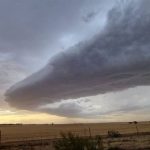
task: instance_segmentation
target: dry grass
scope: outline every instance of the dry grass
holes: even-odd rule
[[[139,131],[139,135],[133,133],[136,133],[136,128],[134,124],[124,123],[108,123],[86,124],[77,124],[55,125],[4,125],[0,125],[0,129],[2,132],[2,144],[0,144],[0,149],[5,150],[54,150],[53,145],[53,141],[60,137],[60,133],[61,131],[66,132],[70,131],[75,134],[77,134],[81,136],[89,136],[89,129],[90,127],[92,136],[97,135],[104,135],[103,137],[103,142],[105,149],[106,150],[110,147],[118,147],[122,148],[126,150],[146,150],[150,149],[150,122],[141,122],[137,124]],[[122,135],[122,137],[116,138],[109,138],[105,135],[107,135],[108,130],[112,130],[119,131]],[[146,132],[145,133],[147,132],[147,134],[140,134],[142,133]]]
[[[56,125],[12,125],[0,125],[0,129],[2,133],[2,142],[13,141],[33,140],[44,139],[51,139],[58,138],[60,134],[61,131],[66,132],[70,131],[74,133],[78,134],[82,136],[88,136],[89,134],[89,127],[91,130],[91,134],[94,135],[106,135],[109,129],[110,130],[116,130],[120,132],[122,134],[132,133],[136,133],[136,129],[134,124],[124,123],[97,123],[95,124],[76,124]],[[138,125],[139,132],[150,132],[150,122],[139,122]]]

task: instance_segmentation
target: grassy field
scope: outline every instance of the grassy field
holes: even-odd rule
[[[0,150],[54,150],[53,146],[53,142],[59,139],[60,137],[60,132],[63,132],[68,133],[69,131],[80,136],[88,137],[91,135],[92,137],[96,135],[101,135],[101,136],[103,140],[104,150],[108,150],[111,147],[119,147],[123,149],[121,150],[150,150],[150,122],[138,122],[137,124],[131,123],[108,123],[76,124],[72,124],[48,125],[24,125],[20,124],[16,125],[0,125],[1,137]],[[121,137],[116,138],[107,136],[110,130],[118,131],[121,135]],[[137,131],[138,129],[138,133],[137,135]]]
[[[22,141],[31,140],[48,139],[52,139],[59,138],[60,136],[60,132],[66,132],[70,131],[81,136],[89,136],[89,135],[91,131],[91,134],[92,136],[97,135],[107,135],[108,130],[114,130],[118,131],[122,134],[136,133],[137,131],[135,124],[123,123],[93,123],[91,124],[72,124],[48,125],[0,125],[1,135],[1,141],[2,143],[10,141]],[[150,122],[138,122],[137,126],[140,133],[141,132],[150,132]],[[89,132],[89,128],[90,128],[90,132]]]

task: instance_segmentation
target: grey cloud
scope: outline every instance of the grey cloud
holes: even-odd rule
[[[15,63],[15,62],[12,61],[0,60],[0,72],[1,70],[0,75],[0,106],[1,108],[5,106],[6,106],[6,102],[2,101],[4,100],[4,94],[6,90],[11,86],[9,85],[12,85],[21,80],[28,74],[20,65]]]
[[[56,107],[47,108],[39,109],[39,111],[43,111],[48,113],[61,116],[74,117],[80,117],[84,115],[85,117],[85,115],[83,111],[84,109],[87,109],[87,107],[85,108],[83,106],[76,102],[71,101],[70,103],[70,101],[68,102],[60,103],[60,105]]]
[[[57,49],[61,47],[59,43],[58,45],[59,38],[68,32],[78,32],[76,31],[84,26],[79,22],[83,22],[80,19],[81,14],[80,13],[81,8],[85,5],[88,8],[91,4],[85,1],[75,0],[42,0],[44,1],[38,0],[12,0],[14,1],[8,0],[1,0],[0,3],[0,52],[4,53],[9,53],[12,60],[25,66],[26,64],[29,69],[32,65],[32,71],[35,67],[37,71],[41,66],[43,66],[52,55],[60,50]],[[38,66],[40,66],[38,69],[37,66],[33,64],[39,62]],[[102,3],[95,0],[95,3]],[[85,24],[84,27],[85,29]]]
[[[1,91],[3,91],[4,92],[8,87],[16,82],[17,82],[23,78],[25,78],[26,74],[28,74],[20,65],[15,63],[16,62],[10,61],[0,61],[0,71],[1,69],[0,78],[0,84],[1,82],[0,87]]]
[[[149,98],[148,97],[150,96],[149,91],[150,87],[136,87],[136,88],[125,90],[118,92],[113,93],[113,92],[96,96],[86,98],[82,98],[74,100],[70,99],[71,100],[62,100],[62,101],[44,105],[40,106],[39,108],[34,111],[37,111],[44,112],[60,116],[63,116],[71,118],[90,118],[88,119],[95,118],[106,117],[106,116],[115,114],[116,115],[125,114],[129,114],[127,113],[133,114],[136,112],[146,111],[149,110],[150,106]]]
[[[78,14],[74,12],[79,8],[80,9],[79,5],[83,6],[81,5],[83,4],[76,1],[71,1],[68,4],[68,0],[66,1],[57,1],[45,0],[41,2],[40,0],[31,0],[23,1],[17,0],[13,1],[7,0],[1,0],[0,5],[0,22],[1,20],[0,29],[0,34],[1,32],[0,39],[1,39],[0,46],[0,51],[4,51],[4,52],[12,50],[13,51],[17,51],[17,53],[24,53],[29,51],[31,55],[31,53],[39,52],[39,51],[43,52],[45,46],[49,43],[53,43],[55,39],[55,36],[59,36],[57,35],[63,32],[62,29],[64,29],[64,31],[68,30],[75,22],[73,22],[77,19],[78,15]],[[70,20],[70,26],[68,26],[68,17]],[[67,25],[67,29],[66,28]]]
[[[87,15],[82,17],[83,21],[87,23],[91,21],[93,21],[91,20],[95,18],[94,17],[99,13],[95,11],[93,11],[87,14]]]
[[[143,85],[150,85],[150,32],[149,28],[150,24],[150,4],[149,0],[145,0],[141,1],[132,1],[123,6],[117,5],[108,13],[108,20],[106,25],[102,32],[96,35],[88,41],[82,42],[66,51],[58,54],[41,70],[35,73],[24,80],[11,87],[6,93],[6,101],[13,106],[22,109],[32,109],[44,105],[65,99],[72,99],[89,96],[120,90]]]
[[[93,105],[90,101],[89,99],[80,99],[76,100],[64,100],[60,102],[52,103],[54,104],[40,106],[36,111],[41,111],[56,115],[63,116],[72,117],[81,118],[83,117],[90,118],[98,116],[100,113],[100,107],[96,107],[96,105]]]

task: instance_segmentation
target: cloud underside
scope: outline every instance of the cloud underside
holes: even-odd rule
[[[133,87],[145,85],[150,85],[150,29],[149,31],[150,23],[150,2],[146,0],[141,1],[132,1],[123,5],[118,4],[108,12],[107,22],[102,32],[99,33],[89,40],[80,43],[75,46],[70,48],[64,52],[60,53],[50,60],[50,62],[41,70],[33,74],[24,80],[11,87],[6,93],[6,101],[11,105],[20,109],[30,109],[28,110],[38,109],[42,105],[58,102],[61,100],[73,99],[111,92],[126,89]],[[67,108],[71,106],[68,104]],[[47,108],[45,110],[47,113]]]

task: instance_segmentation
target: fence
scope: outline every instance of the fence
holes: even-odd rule
[[[112,124],[111,126],[103,125],[99,127],[99,125],[88,125],[88,126],[83,124],[79,125],[65,125],[67,126],[60,125],[62,126],[56,125],[52,125],[54,126],[49,125],[41,126],[37,125],[32,126],[28,125],[16,126],[0,126],[0,143],[10,142],[23,141],[33,140],[55,139],[60,138],[60,132],[68,133],[69,131],[80,136],[84,136],[107,135],[108,131],[109,130],[113,130],[118,131],[122,134],[130,134],[137,133],[141,134],[141,132],[150,132],[150,125],[149,123],[145,123],[140,125],[140,124],[135,126],[135,124],[119,124],[121,125]],[[137,126],[138,126],[138,130],[137,131]]]
[[[12,135],[4,134],[0,129],[0,145],[1,143],[10,142],[26,141],[34,140],[55,139],[60,138],[60,134],[61,132],[66,133],[70,132],[77,135],[82,136],[93,136],[97,134],[95,133],[100,134],[98,131],[99,130],[91,130],[91,128],[83,128],[85,129],[80,130],[82,129],[78,130],[73,130],[63,131],[63,130],[58,132],[58,133],[53,134],[49,132],[43,132],[41,136],[39,133],[35,133],[31,134],[27,132],[25,133],[27,134],[25,134],[16,133],[16,135]]]

